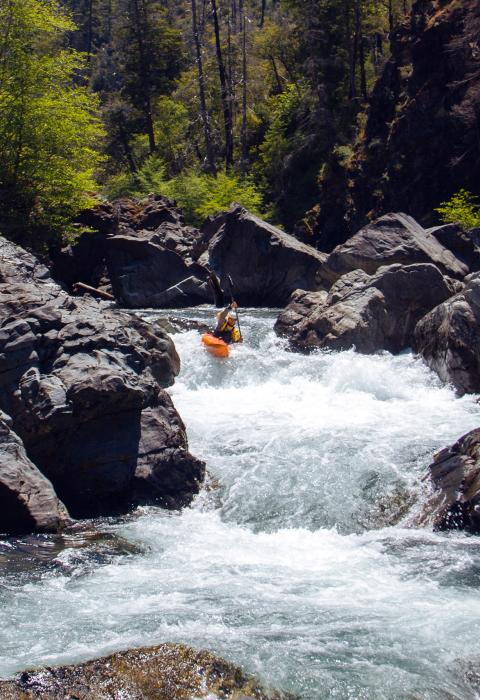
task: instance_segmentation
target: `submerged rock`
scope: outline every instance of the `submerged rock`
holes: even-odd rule
[[[415,330],[414,349],[421,354],[426,362],[439,376],[444,381],[453,384],[460,395],[480,392],[480,273],[476,273],[467,278],[464,290],[436,307],[422,319],[418,323]]]
[[[236,700],[293,700],[293,696],[266,690],[254,679],[244,674],[239,668],[208,652],[195,650],[183,645],[173,644],[164,645],[116,653],[109,656],[77,665],[43,669],[24,672],[12,680],[0,681],[0,700],[128,700],[199,700],[203,698],[214,698]]]
[[[209,243],[207,249],[199,259],[200,263],[210,266],[217,274],[228,292],[227,274],[230,274],[235,285],[235,297],[242,305],[263,306],[283,306],[297,288],[313,291],[323,288],[319,276],[319,271],[327,256],[312,247],[298,241],[296,238],[265,222],[238,205],[233,205],[229,212],[221,215],[208,226]]]
[[[456,529],[465,530],[476,534],[480,534],[480,429],[475,429],[462,437],[452,446],[446,448],[437,453],[429,467],[429,476],[432,492],[418,520],[419,524],[431,523],[435,529],[442,530]]]
[[[182,507],[197,493],[204,475],[204,464],[189,454],[184,426],[164,388],[171,385],[179,369],[179,360],[172,341],[160,327],[154,327],[139,318],[92,299],[71,297],[50,279],[47,271],[32,255],[0,237],[0,406],[12,419],[12,428],[23,442],[28,457],[49,480],[73,517],[84,517],[124,511],[135,502],[158,503],[171,507]]]
[[[454,278],[463,279],[469,272],[468,267],[430,233],[425,230],[410,216],[400,213],[393,213],[383,216],[360,230],[343,244],[336,247],[328,257],[322,275],[326,282],[332,283],[348,272],[360,269],[372,275],[382,266],[395,264],[410,265],[418,263],[431,263],[437,266],[442,273]]]
[[[321,348],[344,350],[354,347],[360,352],[369,354],[383,349],[395,353],[410,346],[417,321],[435,306],[451,296],[453,289],[435,266],[426,264],[408,265],[394,265],[380,268],[372,277],[361,270],[355,270],[341,277],[331,288],[328,294],[296,292],[287,308],[281,312],[275,326],[276,332],[289,338],[294,348],[305,351]]]
[[[4,414],[0,413],[0,532],[8,532],[14,534],[21,534],[37,530],[45,532],[59,530],[68,520],[68,514],[64,506],[57,497],[51,483],[41,473],[28,458],[21,440],[10,428],[11,420]]]

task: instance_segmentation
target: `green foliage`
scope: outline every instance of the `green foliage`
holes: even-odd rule
[[[199,226],[208,216],[217,214],[227,209],[234,202],[239,203],[254,213],[262,214],[263,198],[251,179],[247,178],[241,179],[233,173],[218,173],[216,177],[203,173],[199,173],[192,169],[185,170],[175,177],[167,179],[165,165],[159,157],[153,156],[146,160],[142,168],[137,173],[112,176],[107,184],[104,193],[110,199],[131,196],[141,198],[152,193],[159,194],[174,199],[182,209],[188,223]]]
[[[260,182],[274,191],[278,185],[278,180],[282,172],[284,159],[292,147],[292,133],[296,112],[302,101],[302,93],[294,84],[289,84],[283,92],[271,98],[270,103],[270,122],[265,134],[263,141],[259,148],[259,158],[255,168],[255,173]]]
[[[193,171],[186,171],[169,182],[168,195],[175,199],[180,207],[184,210],[186,219],[199,226],[208,216],[217,214],[229,208],[232,203],[239,203],[254,213],[261,214],[263,197],[249,178],[241,179],[234,174],[221,172],[215,177],[205,174],[198,174]]]
[[[8,27],[0,42],[0,140],[2,147],[0,162],[0,207],[3,228],[13,236],[28,235],[35,230],[47,234],[60,229],[81,209],[93,201],[90,193],[95,189],[94,170],[101,159],[95,147],[103,133],[96,112],[98,104],[85,87],[78,84],[78,76],[84,65],[82,56],[74,51],[61,49],[61,37],[74,27],[53,0],[11,0],[0,5],[0,26]]]
[[[440,214],[441,220],[445,223],[455,223],[467,230],[473,228],[480,227],[480,205],[477,198],[464,189],[462,189],[457,193],[448,201],[441,204],[436,210]]]
[[[163,160],[156,156],[152,156],[146,159],[141,169],[134,173],[122,173],[112,176],[107,182],[104,188],[103,193],[107,198],[112,200],[124,197],[134,197],[141,198],[151,193],[158,193],[165,194],[167,186],[166,169]]]

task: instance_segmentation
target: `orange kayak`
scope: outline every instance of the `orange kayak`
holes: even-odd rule
[[[222,339],[218,338],[211,334],[207,333],[202,336],[202,342],[209,353],[216,357],[223,358],[229,357],[229,347]]]

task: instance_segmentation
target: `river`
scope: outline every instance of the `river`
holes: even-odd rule
[[[179,514],[145,507],[130,517],[98,521],[97,526],[107,538],[83,548],[43,536],[0,542],[0,675],[7,676],[26,667],[79,661],[119,649],[168,641],[183,642],[219,653],[270,684],[311,700],[326,698],[364,700],[463,699],[478,697],[463,679],[462,662],[480,653],[480,539],[461,533],[438,533],[409,526],[427,487],[422,478],[434,452],[480,424],[477,397],[459,398],[411,354],[362,356],[352,351],[305,356],[290,353],[273,332],[274,312],[257,310],[242,313],[245,344],[234,348],[229,360],[218,360],[205,353],[194,330],[174,336],[183,369],[170,393],[186,425],[192,452],[208,462],[209,484],[192,506]],[[198,308],[182,315],[205,320],[211,312]]]

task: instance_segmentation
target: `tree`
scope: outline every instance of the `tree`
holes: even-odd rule
[[[202,50],[198,28],[196,0],[191,0],[192,26],[195,46],[198,76],[198,88],[199,92],[201,116],[203,125],[208,167],[210,173],[215,174],[216,170],[215,160],[211,133],[209,116],[206,104],[204,70],[203,72]]]
[[[233,151],[234,147],[233,140],[233,124],[232,109],[230,99],[230,91],[228,85],[227,78],[221,45],[220,28],[216,0],[211,0],[212,12],[214,26],[217,63],[221,89],[221,97],[224,121],[225,139],[225,161],[227,169],[233,165]],[[241,12],[239,16],[243,16]]]
[[[154,121],[153,102],[156,97],[167,94],[172,90],[183,66],[183,50],[180,32],[169,25],[159,0],[123,0],[125,4],[125,20],[118,33],[116,50],[125,57],[124,72],[124,92],[134,106],[138,106],[143,116],[143,126],[148,137],[150,154],[154,152],[156,148]]]
[[[98,149],[103,132],[97,114],[98,104],[86,88],[79,83],[78,77],[85,65],[83,58],[75,50],[63,49],[61,38],[74,29],[74,25],[53,1],[39,0],[8,0],[0,6],[0,25],[3,29],[0,38],[0,141],[2,145],[0,160],[0,225],[5,232],[15,237],[25,236],[35,230],[44,233],[58,231],[75,214],[92,200],[87,193],[95,189],[94,171],[100,160]]]

